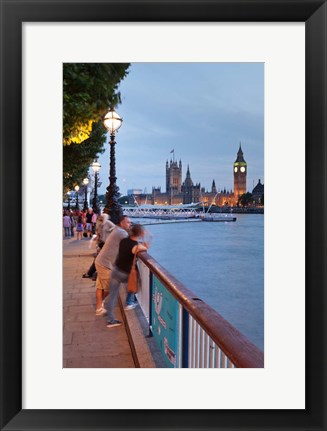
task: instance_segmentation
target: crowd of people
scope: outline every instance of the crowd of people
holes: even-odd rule
[[[75,232],[77,240],[81,240],[83,236],[90,238],[96,233],[96,226],[98,217],[91,207],[86,210],[71,210],[65,209],[63,215],[63,219],[64,237],[66,239],[75,237]]]
[[[64,234],[66,238],[74,237],[74,230],[76,227],[77,240],[82,239],[77,236],[83,233],[83,236],[90,238],[95,235],[97,248],[97,252],[95,257],[87,272],[82,275],[83,278],[90,278],[96,281],[96,303],[95,312],[96,316],[100,316],[107,315],[107,328],[119,326],[123,323],[116,319],[114,313],[115,306],[117,302],[119,292],[119,288],[121,284],[127,285],[128,277],[132,269],[134,258],[139,252],[146,251],[149,246],[150,234],[141,225],[137,224],[132,225],[130,219],[126,216],[121,216],[117,225],[111,222],[108,215],[104,213],[97,216],[90,207],[87,212],[83,211],[65,211],[63,219]],[[124,308],[127,311],[137,307],[137,300],[135,294],[130,292],[126,292],[126,304]]]

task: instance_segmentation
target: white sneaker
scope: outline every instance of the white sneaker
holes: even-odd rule
[[[136,302],[135,304],[131,304],[124,307],[125,312],[126,311],[131,310],[137,307],[137,306]]]
[[[96,315],[105,315],[107,312],[108,311],[104,308],[102,307],[96,310]]]

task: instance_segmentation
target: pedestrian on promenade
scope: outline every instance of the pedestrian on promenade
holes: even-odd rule
[[[104,221],[104,214],[102,214],[98,216],[96,220],[95,233],[97,235],[97,239],[96,237],[97,244],[99,244],[101,233],[102,228]],[[108,216],[107,213],[106,216]]]
[[[98,217],[96,222],[97,248],[97,255],[98,255],[104,244],[109,235],[115,227],[115,224],[109,220],[109,214],[104,213]],[[90,278],[94,281],[96,280],[96,276],[95,257],[88,271],[83,274],[81,278]]]
[[[130,219],[126,216],[121,216],[118,225],[113,229],[95,260],[95,264],[97,272],[96,287],[96,315],[103,315],[107,313],[104,307],[104,301],[108,294],[109,286],[113,265],[116,260],[118,253],[120,241],[128,236],[129,229],[131,224]]]
[[[82,216],[82,221],[84,229],[86,229],[86,215],[87,211],[82,210],[80,215]]]
[[[108,214],[104,213],[97,219],[96,229],[97,239],[97,243],[100,248],[100,250],[106,241],[109,235],[115,227],[114,223],[110,221],[110,217]]]
[[[119,247],[119,252],[112,271],[107,304],[107,327],[110,328],[120,326],[122,322],[114,318],[114,310],[118,297],[120,284],[122,283],[126,284],[128,280],[128,277],[132,267],[134,255],[142,251],[147,251],[147,243],[140,244],[138,241],[144,237],[144,228],[139,224],[134,224],[131,228],[129,237],[121,240]],[[136,305],[135,294],[127,294],[127,298],[128,304],[125,308],[125,310],[129,310],[135,308]]]
[[[92,233],[93,235],[96,234],[96,223],[98,216],[95,212],[93,212],[91,221],[92,225]]]
[[[74,237],[74,229],[76,226],[76,220],[74,215],[72,211],[71,211],[69,215],[71,223],[70,229],[71,231],[71,237]]]
[[[77,240],[81,240],[82,238],[83,230],[84,230],[82,217],[80,214],[77,218],[77,225],[76,230]]]
[[[93,210],[92,208],[88,208],[86,215],[86,227],[87,235],[90,239],[92,236],[92,224]]]
[[[63,218],[63,225],[65,233],[65,238],[69,238],[70,237],[70,233],[71,223],[70,217],[67,212],[65,212]]]

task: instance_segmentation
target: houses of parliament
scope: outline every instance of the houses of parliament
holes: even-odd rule
[[[175,205],[195,203],[201,202],[205,205],[228,206],[236,206],[241,195],[247,192],[247,185],[246,181],[247,175],[247,164],[244,158],[243,152],[240,144],[235,162],[233,163],[234,191],[225,189],[218,192],[216,187],[215,180],[212,181],[211,190],[207,191],[201,187],[200,183],[193,183],[188,165],[184,182],[182,182],[182,164],[181,160],[177,161],[174,160],[166,161],[166,191],[162,192],[160,187],[153,187],[151,195],[138,194],[133,196],[133,200],[139,204],[150,203],[156,205]],[[259,180],[252,192],[254,201],[259,204],[261,198],[264,193],[264,186]],[[136,203],[131,201],[130,203]]]

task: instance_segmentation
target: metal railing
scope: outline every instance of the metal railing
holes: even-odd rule
[[[241,333],[219,314],[188,289],[146,252],[139,253],[138,264],[140,273],[141,283],[137,296],[139,303],[148,322],[152,333],[156,339],[168,366],[182,368],[264,368],[264,354]]]

